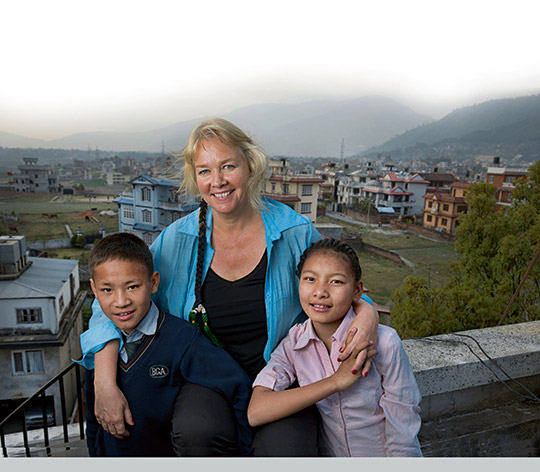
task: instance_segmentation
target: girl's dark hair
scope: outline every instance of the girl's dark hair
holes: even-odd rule
[[[110,235],[100,240],[94,247],[89,257],[88,266],[90,277],[93,277],[95,269],[98,265],[107,261],[116,259],[127,261],[135,261],[140,263],[147,269],[149,278],[154,273],[153,264],[153,257],[147,245],[142,239],[135,235],[130,233],[123,232]]]
[[[326,238],[311,244],[304,252],[301,256],[298,264],[296,273],[298,277],[300,277],[303,267],[308,258],[314,254],[321,251],[328,252],[333,252],[342,256],[349,265],[354,276],[355,282],[359,282],[361,280],[362,272],[356,252],[347,244],[341,241],[331,238]]]
[[[206,232],[207,228],[206,223],[208,205],[204,199],[201,199],[199,211],[198,244],[194,292],[195,290],[195,303],[189,315],[190,322],[200,328],[201,330],[212,343],[219,347],[223,347],[223,344],[215,337],[210,328],[208,322],[208,316],[203,302],[202,291],[202,275],[204,262],[206,241]]]

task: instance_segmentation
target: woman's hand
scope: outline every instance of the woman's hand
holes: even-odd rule
[[[124,425],[127,423],[134,426],[134,423],[128,403],[123,393],[118,387],[116,383],[116,378],[119,343],[117,339],[109,342],[99,351],[95,353],[94,385],[95,391],[95,415],[98,422],[103,428],[106,431],[118,439],[123,439],[129,436],[129,432]]]
[[[361,370],[361,375],[366,377],[371,367],[371,359],[377,352],[375,349],[377,342],[379,319],[378,312],[374,309],[372,305],[361,299],[353,304],[354,311],[357,315],[350,325],[344,342],[340,349],[341,354],[339,360],[343,361],[351,357],[355,359],[352,370],[357,371]],[[372,341],[372,344],[366,347],[366,341]]]
[[[357,381],[361,378],[361,374],[354,368],[355,360],[354,356],[347,359],[343,360],[336,372],[330,376],[335,383],[337,392],[341,392],[346,390],[349,388]],[[362,347],[369,351],[372,344],[370,343],[361,343]],[[378,351],[374,351],[372,355],[376,355]]]

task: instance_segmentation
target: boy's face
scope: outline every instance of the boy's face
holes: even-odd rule
[[[362,282],[355,282],[351,268],[341,255],[328,251],[317,251],[306,260],[302,269],[299,282],[299,298],[304,311],[312,321],[315,327],[319,325],[331,325],[337,329],[339,325],[351,306],[353,301],[358,299],[362,293],[363,286]]]
[[[151,295],[157,291],[159,283],[159,273],[155,272],[149,276],[147,269],[140,262],[115,259],[110,259],[94,267],[93,277],[90,281],[92,290],[106,316],[119,328],[129,334],[148,313],[151,303]]]

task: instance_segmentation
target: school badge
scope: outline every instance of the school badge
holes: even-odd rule
[[[169,373],[169,369],[165,366],[159,365],[155,365],[150,367],[149,374],[150,372],[150,377],[155,378],[162,378],[166,377]]]

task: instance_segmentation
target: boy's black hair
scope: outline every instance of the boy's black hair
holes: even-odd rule
[[[109,260],[117,259],[127,261],[133,261],[141,263],[148,270],[148,277],[151,277],[154,271],[153,266],[153,257],[146,243],[139,237],[130,233],[116,233],[108,236],[96,243],[89,257],[88,268],[92,279],[96,266]]]
[[[296,273],[299,278],[303,267],[307,259],[318,251],[333,252],[339,254],[346,260],[349,265],[354,276],[355,282],[359,282],[361,280],[362,272],[361,267],[356,252],[347,244],[339,240],[331,238],[326,238],[311,244],[304,252],[301,256],[298,264]]]

